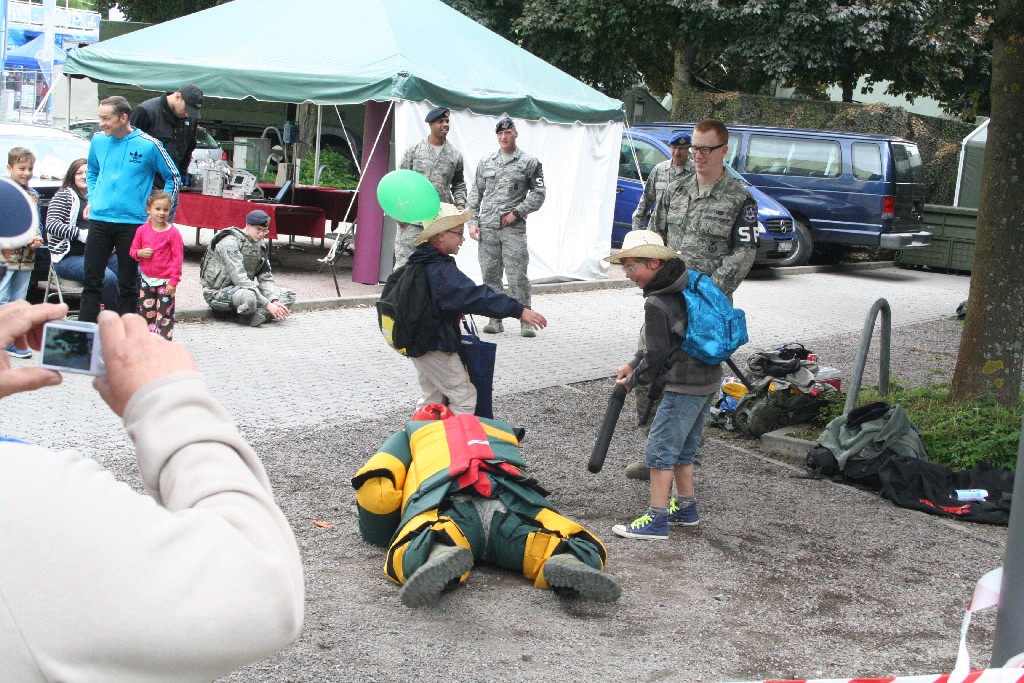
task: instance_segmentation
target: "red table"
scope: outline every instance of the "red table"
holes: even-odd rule
[[[309,186],[301,186],[294,190],[294,202],[298,205],[322,208],[328,220],[332,222],[346,221],[351,223],[355,222],[357,207],[355,200],[355,191]],[[278,188],[273,188],[271,196],[275,195]]]
[[[216,230],[232,227],[244,228],[246,215],[252,210],[259,209],[267,212],[271,217],[269,239],[276,239],[279,234],[308,236],[314,238],[324,238],[326,217],[324,209],[313,206],[289,205],[230,199],[193,192],[181,192],[175,220],[183,225]]]

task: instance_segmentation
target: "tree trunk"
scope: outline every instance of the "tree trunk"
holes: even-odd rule
[[[682,111],[688,95],[692,90],[693,79],[692,74],[695,52],[692,42],[688,42],[682,45],[673,45],[674,68],[672,82],[672,91],[673,99],[671,116],[675,120],[686,120],[687,113]]]
[[[842,93],[842,102],[853,102],[854,91],[858,80],[857,74],[855,74],[853,69],[842,69],[840,75],[840,82]]]
[[[297,121],[299,128],[301,146],[296,148],[296,155],[307,163],[313,163],[313,157],[316,143],[318,107],[309,101],[298,105],[297,110]]]
[[[1019,182],[1024,172],[1024,51],[1024,0],[999,0],[993,27],[992,106],[984,166],[968,312],[951,390],[955,401],[975,397],[991,398],[1003,405],[1016,406],[1020,401],[1022,369],[1024,365],[1024,203],[1021,199]]]

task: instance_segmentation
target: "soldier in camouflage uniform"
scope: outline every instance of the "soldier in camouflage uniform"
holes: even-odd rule
[[[495,125],[500,150],[483,158],[477,166],[474,188],[469,197],[469,203],[475,215],[470,225],[470,237],[479,241],[479,261],[484,283],[498,292],[502,292],[503,271],[508,276],[510,296],[527,308],[531,303],[531,287],[527,274],[529,259],[526,232],[526,216],[538,210],[543,204],[546,193],[541,162],[516,146],[517,133],[514,123],[509,117],[504,117]],[[483,332],[492,334],[504,331],[501,319],[491,319],[483,328]],[[535,337],[535,332],[531,326],[521,323],[522,337]]]
[[[219,232],[214,236],[202,261],[200,275],[204,298],[214,312],[237,314],[239,322],[256,327],[271,319],[282,320],[290,315],[289,306],[295,302],[296,292],[278,287],[271,270],[266,246],[261,242],[269,230],[270,216],[262,210],[254,210],[247,215],[244,231],[234,227]]]
[[[632,229],[637,230],[644,229],[651,209],[655,207],[662,194],[670,182],[676,179],[681,175],[694,172],[694,166],[688,155],[691,140],[690,136],[682,132],[677,132],[671,136],[668,143],[670,150],[671,157],[655,166],[648,177],[641,197],[632,218]]]
[[[722,291],[730,297],[753,265],[758,245],[757,204],[742,185],[725,171],[724,162],[728,139],[724,126],[719,121],[703,121],[695,128],[690,152],[695,164],[696,174],[681,177],[668,186],[655,210],[651,228],[665,239],[668,246],[681,255],[689,268],[710,275]]]
[[[438,107],[429,112],[425,118],[430,127],[430,133],[426,139],[408,148],[403,155],[398,169],[413,170],[427,177],[438,194],[442,203],[456,205],[461,212],[466,206],[467,190],[464,175],[464,163],[462,154],[446,140],[450,127],[450,109]],[[399,222],[395,248],[395,268],[403,265],[415,247],[415,241],[421,230],[422,225]]]
[[[724,159],[728,151],[728,131],[719,120],[705,120],[695,126],[689,151],[694,163],[695,173],[678,177],[666,188],[655,209],[650,228],[665,240],[666,245],[681,256],[688,268],[708,274],[723,292],[730,297],[745,277],[753,264],[758,246],[757,205],[743,186],[725,171]],[[641,420],[645,414],[653,416],[657,409],[657,401],[650,405],[650,398],[643,392],[636,396],[637,413]],[[626,468],[627,478],[648,479],[649,471],[645,464],[637,461]]]

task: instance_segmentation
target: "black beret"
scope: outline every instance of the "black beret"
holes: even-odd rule
[[[497,133],[503,130],[514,129],[515,125],[511,118],[506,116],[501,118],[498,122],[496,126],[495,131]]]
[[[443,107],[436,107],[429,112],[424,119],[426,123],[431,123],[440,118],[450,116],[450,109]]]

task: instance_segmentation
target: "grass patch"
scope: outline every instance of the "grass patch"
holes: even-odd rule
[[[969,468],[981,461],[995,467],[1015,470],[1024,404],[1024,399],[1014,410],[991,402],[977,400],[954,403],[949,401],[948,385],[936,385],[931,387],[915,389],[891,388],[888,397],[881,397],[875,389],[864,389],[859,393],[857,405],[883,400],[891,404],[900,404],[920,430],[922,441],[930,460],[958,470]],[[793,432],[792,436],[813,441],[817,439],[826,424],[842,412],[843,401],[825,405],[818,419],[810,427]]]

